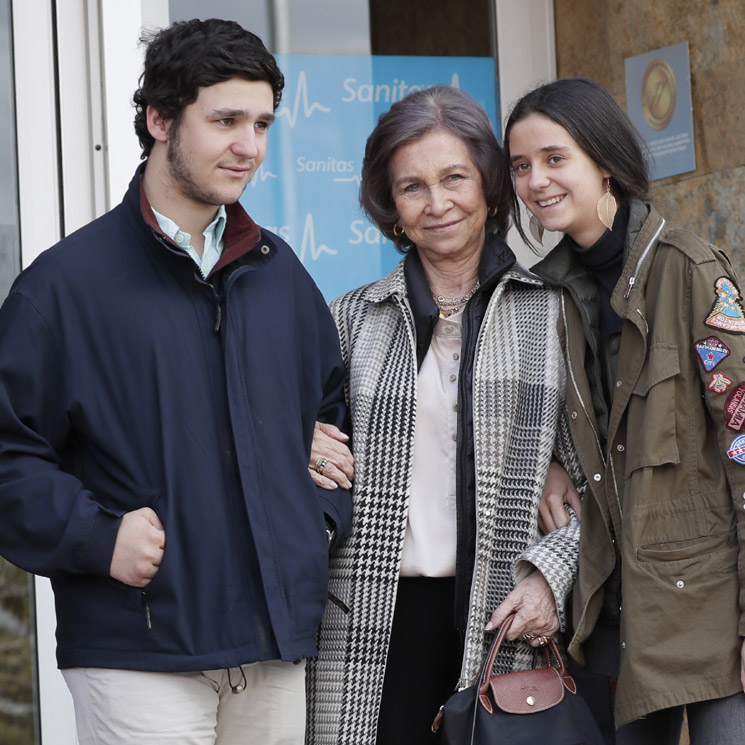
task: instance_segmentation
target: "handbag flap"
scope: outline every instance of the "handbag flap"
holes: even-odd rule
[[[499,709],[506,712],[516,714],[528,714],[546,710],[557,705],[563,700],[565,688],[559,673],[555,668],[549,667],[496,675],[490,678],[490,685],[495,702]]]

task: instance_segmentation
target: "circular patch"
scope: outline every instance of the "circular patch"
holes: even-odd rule
[[[733,440],[728,449],[727,454],[729,458],[739,464],[745,465],[745,434],[739,435]]]

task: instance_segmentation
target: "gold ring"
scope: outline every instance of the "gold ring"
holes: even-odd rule
[[[535,634],[529,633],[525,633],[522,638],[526,641],[531,641],[536,639],[537,638]]]
[[[319,458],[314,465],[314,469],[320,474],[322,474],[324,470],[328,463],[328,460],[325,458]]]
[[[541,636],[537,638],[537,639],[540,645],[540,646],[544,646],[548,644],[549,640],[549,638],[545,636]]]

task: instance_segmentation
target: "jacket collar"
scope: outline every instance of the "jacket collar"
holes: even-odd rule
[[[430,345],[433,332],[438,320],[438,310],[432,295],[419,254],[415,249],[408,253],[391,274],[370,286],[364,298],[372,302],[378,302],[394,296],[408,301],[415,332],[417,362],[420,367]],[[479,287],[464,311],[475,323],[477,329],[495,285],[508,269],[514,265],[516,258],[505,242],[495,233],[487,238],[479,265]]]
[[[614,308],[618,313],[624,302],[630,299],[633,293],[638,299],[634,302],[639,302],[643,295],[645,285],[655,248],[664,229],[665,221],[659,214],[654,207],[650,207],[635,199],[632,203],[626,249],[628,253],[620,279],[613,294],[612,301]]]
[[[239,202],[232,204],[225,205],[227,219],[223,239],[223,249],[221,257],[210,272],[210,277],[224,267],[236,261],[250,251],[259,241],[261,237],[261,231],[259,227],[246,212]],[[142,179],[147,163],[147,161],[139,166],[130,184],[126,199],[136,200],[139,205],[139,213],[145,224],[170,246],[182,251],[171,239],[162,232],[145,193]]]
[[[394,296],[411,299],[412,286],[416,286],[415,292],[419,293],[423,282],[428,296],[429,292],[421,262],[414,248],[402,258],[391,273],[366,287],[362,296],[364,300],[374,303],[382,302]],[[516,259],[508,245],[496,233],[487,237],[479,269],[481,288],[489,287],[496,283],[502,275],[515,265]],[[532,281],[524,272],[516,271],[514,277],[523,280]],[[432,300],[432,312],[436,312],[436,306]],[[423,310],[426,304],[422,303]]]
[[[629,205],[629,215],[624,248],[624,266],[621,277],[626,278],[625,286],[646,246],[655,235],[659,236],[658,227],[665,222],[655,210],[639,200],[631,199]],[[540,261],[532,267],[532,271],[553,286],[572,286],[591,271],[578,259],[567,240],[563,240]]]
[[[395,267],[393,271],[381,279],[367,285],[362,294],[362,298],[366,301],[372,303],[380,303],[394,297],[405,298],[407,293],[404,266],[407,256],[404,256]]]

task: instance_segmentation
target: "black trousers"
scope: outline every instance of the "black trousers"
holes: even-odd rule
[[[454,626],[454,578],[401,577],[399,583],[377,732],[377,745],[436,745],[439,739],[431,731],[431,725],[440,707],[454,691],[459,677],[463,651],[460,636]]]

